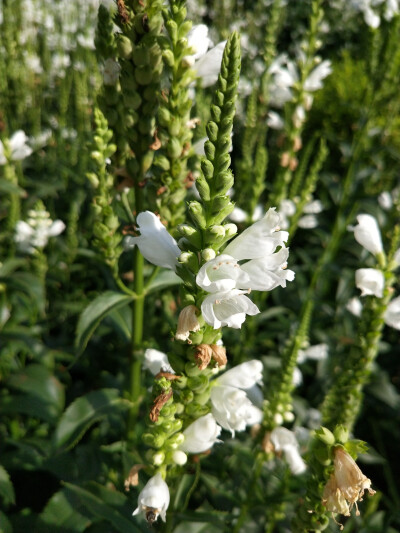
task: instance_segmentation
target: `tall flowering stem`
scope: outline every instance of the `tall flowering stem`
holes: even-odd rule
[[[392,287],[396,280],[393,270],[397,265],[393,263],[394,255],[400,244],[400,226],[397,225],[393,233],[391,249],[388,255],[387,262],[383,253],[377,254],[377,259],[385,280],[382,298],[374,296],[367,296],[359,324],[358,341],[351,349],[342,366],[337,372],[333,385],[326,396],[322,406],[323,424],[331,429],[340,423],[351,431],[361,408],[364,387],[368,381],[372,370],[372,365],[379,351],[379,344],[385,322],[384,317],[388,305],[393,296],[393,291]]]

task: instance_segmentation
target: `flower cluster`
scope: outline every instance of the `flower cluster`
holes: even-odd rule
[[[46,246],[50,237],[57,236],[63,232],[65,228],[65,224],[60,220],[52,221],[48,212],[42,208],[37,210],[30,210],[28,214],[29,216],[26,222],[21,220],[17,222],[16,226],[14,239],[17,244],[18,249],[23,253],[34,254],[36,250],[41,250]]]
[[[5,165],[8,159],[12,161],[19,161],[24,159],[29,156],[32,152],[32,148],[27,144],[28,139],[26,135],[22,130],[19,130],[13,134],[6,145],[5,147],[0,139],[0,165]]]

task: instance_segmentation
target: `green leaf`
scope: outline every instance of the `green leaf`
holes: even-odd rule
[[[6,506],[10,505],[15,503],[15,495],[13,486],[10,480],[8,472],[0,465],[0,496]]]
[[[180,284],[182,282],[181,278],[176,275],[172,270],[161,270],[157,275],[151,282],[146,289],[146,293],[148,294],[164,289],[164,288]]]
[[[11,524],[4,513],[0,511],[0,533],[12,533],[13,531],[12,525]]]
[[[84,506],[97,518],[108,521],[118,533],[133,533],[142,531],[135,525],[133,516],[131,506],[126,496],[119,492],[115,491],[111,491],[94,483],[87,485],[90,490],[67,483],[66,487],[76,495]]]
[[[126,409],[130,407],[130,402],[120,398],[118,389],[104,389],[91,392],[86,395],[75,400],[67,409],[63,414],[56,429],[54,437],[53,443],[56,448],[61,448],[68,449],[76,445],[76,444],[90,427],[104,417],[121,409]]]
[[[30,396],[35,396],[39,398],[45,403],[50,404],[53,408],[55,415],[59,414],[64,409],[64,389],[60,382],[55,378],[48,368],[38,364],[31,364],[18,373],[12,374],[6,382],[8,386]]]
[[[15,272],[10,280],[10,284],[15,288],[24,292],[29,295],[32,300],[32,305],[34,304],[38,310],[42,313],[44,313],[46,304],[44,286],[42,282],[36,275],[26,272]]]
[[[4,278],[11,274],[16,270],[22,266],[23,266],[28,262],[24,259],[20,258],[14,258],[6,260],[2,263],[0,263],[0,278]]]
[[[57,533],[82,533],[91,523],[90,517],[86,516],[86,512],[83,505],[83,511],[85,514],[81,514],[81,503],[73,492],[63,489],[55,494],[49,501],[43,511],[38,518],[34,533],[53,533],[57,531]]]
[[[99,296],[93,301],[88,306],[81,315],[78,322],[75,343],[79,353],[83,351],[96,328],[102,319],[114,310],[122,307],[132,301],[132,297],[124,294],[112,291],[107,291]]]
[[[26,197],[27,194],[25,190],[21,188],[17,185],[3,178],[1,179],[0,180],[0,191],[1,193],[10,194],[16,194],[21,197]]]

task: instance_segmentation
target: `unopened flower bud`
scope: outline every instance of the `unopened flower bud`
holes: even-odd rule
[[[189,337],[191,331],[195,332],[200,330],[200,324],[198,320],[197,315],[198,309],[193,305],[189,305],[184,308],[180,313],[178,320],[178,324],[177,331],[175,337],[177,340],[186,341]]]
[[[185,464],[187,461],[187,454],[180,450],[175,450],[172,455],[172,460],[177,464],[181,466]]]
[[[207,248],[202,251],[202,258],[207,262],[215,258],[216,256],[216,252],[211,248]]]

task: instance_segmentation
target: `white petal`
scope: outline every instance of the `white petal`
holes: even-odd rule
[[[225,325],[234,328],[240,328],[246,317],[246,314],[251,315],[259,314],[259,309],[248,297],[244,296],[244,291],[234,289],[230,291],[213,293],[206,297],[203,302],[201,308],[204,320],[210,325],[217,329]]]
[[[237,237],[225,248],[224,252],[237,260],[248,259],[254,259],[264,257],[274,252],[277,246],[282,246],[288,237],[288,233],[284,231],[278,231],[280,220],[280,215],[276,213],[275,208],[270,208],[264,217],[250,226]]]
[[[188,46],[194,49],[195,53],[191,56],[194,60],[198,59],[206,53],[211,43],[210,39],[208,37],[208,28],[205,24],[200,24],[192,27],[187,36],[188,42]]]
[[[354,227],[354,235],[356,240],[360,244],[366,249],[372,253],[375,254],[382,252],[383,250],[381,235],[376,219],[372,216],[367,214],[362,214],[357,216],[358,225]]]
[[[356,285],[361,291],[361,296],[373,295],[379,298],[383,297],[383,291],[385,282],[383,273],[379,270],[370,268],[364,269],[358,269],[355,274]]]
[[[180,447],[181,450],[188,453],[201,453],[211,448],[215,442],[219,442],[218,438],[221,432],[221,428],[217,423],[215,419],[211,413],[199,418],[185,429],[183,433],[185,439],[183,443]]]
[[[223,53],[226,44],[226,40],[222,42],[218,43],[215,47],[210,50],[195,63],[194,68],[196,72],[197,77],[201,78],[203,87],[208,87],[214,84],[217,80],[221,65]]]
[[[175,270],[177,263],[177,259],[181,252],[174,238],[168,232],[159,219],[150,211],[141,212],[137,217],[137,223],[140,229],[141,235],[130,240],[130,242],[138,246],[143,256],[150,262],[155,265]]]
[[[200,269],[197,275],[196,280],[197,285],[209,292],[229,291],[239,285],[249,287],[245,284],[250,280],[248,276],[240,267],[234,258],[226,254],[222,254],[204,264]]]
[[[219,385],[227,385],[242,389],[249,389],[256,384],[262,384],[262,374],[263,366],[260,360],[252,360],[238,365],[219,376],[217,380]]]
[[[143,369],[148,370],[154,375],[158,374],[161,371],[169,372],[174,373],[174,371],[170,365],[167,355],[164,353],[155,349],[146,349],[144,356],[143,365]]]
[[[63,232],[66,227],[63,221],[59,220],[57,220],[52,223],[47,232],[48,236],[57,236]]]
[[[400,296],[391,301],[388,306],[385,312],[384,319],[386,324],[396,329],[400,330]]]

